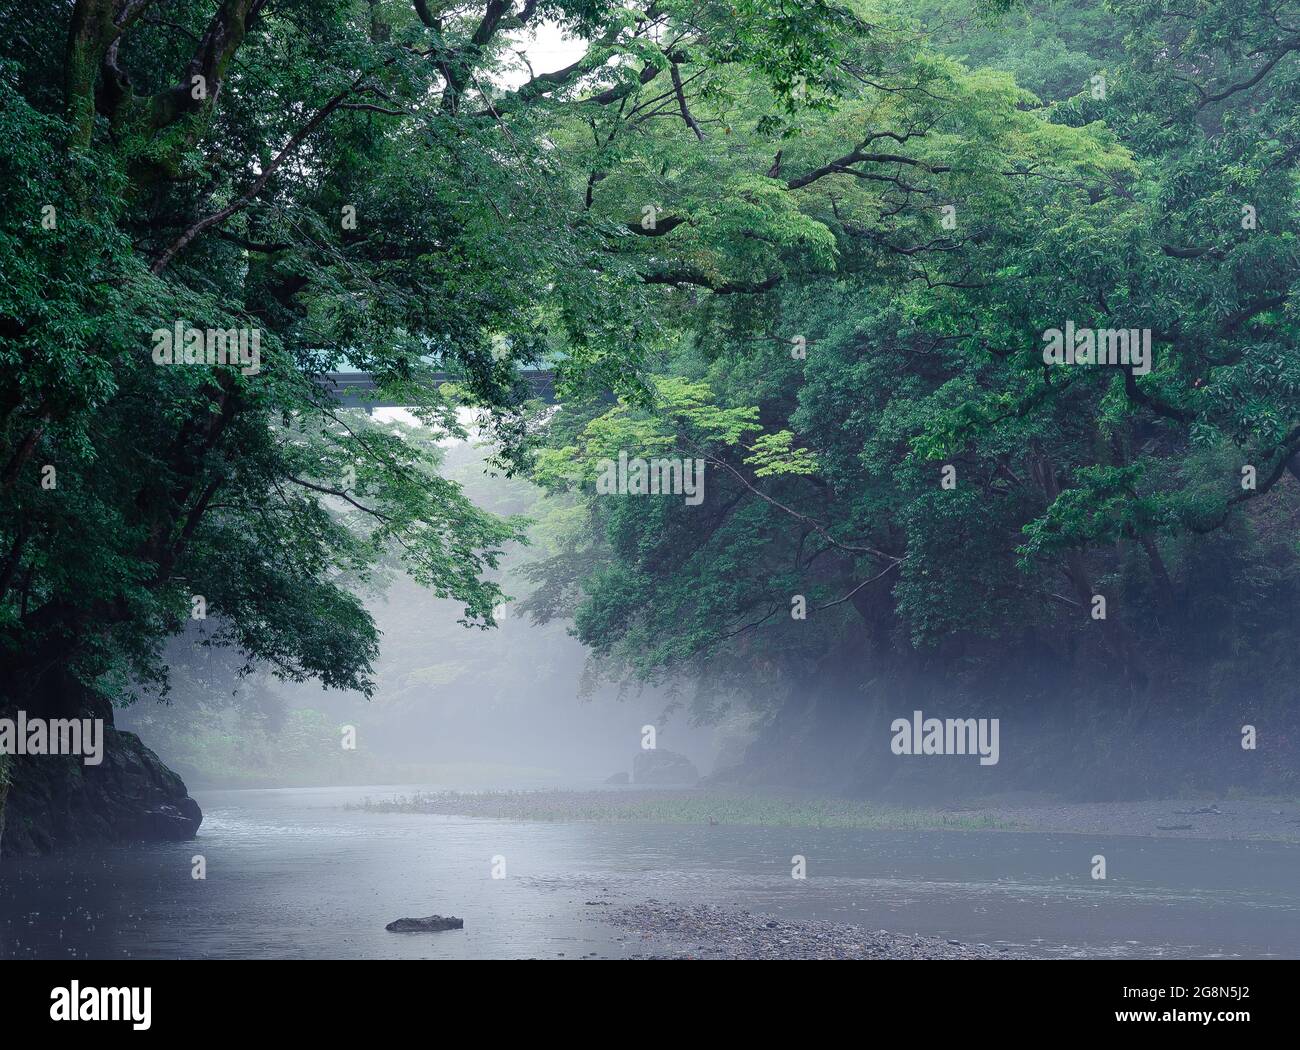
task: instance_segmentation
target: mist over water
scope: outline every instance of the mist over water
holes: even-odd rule
[[[1300,887],[1295,878],[1295,845],[1110,838],[1104,848],[1125,860],[1109,882],[1099,886],[1075,870],[1083,843],[1078,836],[533,822],[360,812],[344,806],[404,789],[380,787],[199,792],[207,819],[195,842],[20,860],[0,883],[0,954],[6,957],[117,958],[162,956],[188,958],[622,958],[651,948],[639,935],[602,924],[606,912],[646,899],[753,908],[787,921],[826,920],[974,943],[1037,957],[1170,958],[1293,957],[1300,952]],[[382,928],[397,912],[425,909],[462,915],[466,929],[434,937],[396,937]],[[792,881],[781,859],[797,848],[817,860],[807,882]],[[207,857],[209,878],[196,888],[188,873],[191,853]],[[489,875],[493,856],[506,857],[508,878]]]
[[[1300,950],[1300,0],[438,0],[169,0],[42,0],[0,8],[0,959],[104,960],[133,996],[156,979],[163,1029],[175,959],[1273,960]],[[1207,983],[1180,961],[1178,981],[1129,964],[1093,983],[1049,977],[871,981],[863,1009],[989,1026],[1051,1010],[1053,1037],[1111,1002],[1215,1007],[1203,1023],[1240,1023],[1245,982]],[[332,1013],[332,980],[361,1003],[425,1002],[424,968],[333,967],[303,1010],[277,973],[231,996],[213,977],[202,993],[238,1022],[272,994],[287,1020]],[[52,1024],[112,1022],[108,984],[26,996]]]
[[[615,774],[629,773],[647,725],[655,727],[655,746],[686,755],[703,775],[713,771],[720,751],[733,762],[751,720],[744,715],[705,726],[691,717],[692,682],[684,680],[658,687],[612,681],[563,620],[538,625],[512,601],[501,604],[493,630],[466,629],[457,622],[464,610],[457,602],[440,599],[399,572],[363,592],[382,637],[373,698],[278,681],[263,673],[246,680],[237,677],[239,663],[202,647],[207,631],[193,628],[172,648],[175,682],[169,704],[139,703],[118,713],[118,725],[136,731],[191,781],[219,786],[351,783],[444,779],[481,788],[592,786]],[[462,482],[479,506],[500,514],[537,512],[540,489],[486,473],[488,449],[475,442],[446,445],[444,473]],[[540,554],[532,547],[512,546],[497,577],[507,595],[517,599],[532,590],[519,568]],[[341,726],[356,727],[356,751],[339,750]],[[224,719],[220,741],[207,731],[214,708]],[[221,747],[220,763],[203,764]],[[297,736],[312,733],[309,749]]]
[[[1223,838],[1146,838],[1159,820],[1184,821],[1173,804],[1120,822],[1104,834],[748,825],[706,818],[663,824],[645,787],[630,792],[605,780],[630,771],[646,726],[655,726],[657,746],[689,757],[712,786],[660,789],[663,805],[770,790],[734,775],[761,725],[741,707],[706,725],[691,719],[694,683],[624,691],[592,674],[600,667],[561,621],[538,625],[508,604],[494,631],[467,631],[455,623],[459,609],[396,575],[366,599],[384,636],[373,699],[235,675],[197,648],[177,654],[178,692],[171,706],[141,704],[118,713],[118,726],[134,729],[189,779],[206,817],[195,842],[21,860],[5,869],[1,950],[6,956],[289,958],[622,958],[662,949],[655,936],[603,922],[609,913],[650,900],[760,912],[783,922],[826,922],[988,947],[989,951],[1046,958],[1183,958],[1292,957],[1300,953],[1300,851],[1294,842],[1231,840],[1254,816],[1222,817]],[[972,767],[943,772],[922,757],[920,719],[904,699],[891,706],[915,732],[914,776],[898,775],[881,794],[892,806],[962,801],[961,786],[980,783],[1011,812],[1031,795],[1007,793],[975,754],[937,759]],[[592,820],[585,809],[524,821],[504,815],[568,792],[649,806],[643,819]],[[359,808],[449,793],[511,792],[499,817]],[[454,912],[466,928],[434,937],[402,938],[382,929],[395,915]],[[499,511],[531,506],[537,493],[518,483],[478,478],[475,498]],[[826,770],[840,767],[843,743],[864,734],[860,723],[822,741]],[[867,764],[898,760],[897,733],[881,723]],[[447,449],[450,472],[482,469],[482,450],[458,444]],[[216,750],[206,723],[217,696],[235,739]],[[501,578],[507,593],[528,593],[518,568],[533,552],[512,551]],[[1042,743],[1051,712],[1027,723],[1011,719],[1010,748],[1025,747],[1026,724]],[[780,769],[780,732],[760,740],[755,761]],[[195,893],[188,862],[201,854],[208,876]],[[789,858],[812,857],[807,879],[791,880]],[[1088,877],[1096,853],[1111,861],[1105,882]],[[355,726],[357,750],[341,749],[337,733]],[[806,788],[787,797],[791,806],[818,804]],[[491,877],[498,858],[508,877]]]

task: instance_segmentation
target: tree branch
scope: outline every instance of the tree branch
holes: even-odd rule
[[[688,107],[677,62],[672,62],[669,68],[674,90],[683,120],[696,136],[698,141],[704,142],[705,136],[700,126],[691,113]]]
[[[363,73],[351,86],[331,99],[301,128],[296,132],[269,163],[247,191],[227,206],[198,220],[186,229],[152,264],[151,272],[155,274],[162,272],[177,254],[205,230],[222,222],[249,205],[258,195],[272,176],[311,133],[355,91],[368,73]]]

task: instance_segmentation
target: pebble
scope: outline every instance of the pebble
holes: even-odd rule
[[[868,931],[853,925],[817,920],[779,920],[737,909],[704,904],[679,905],[650,901],[620,909],[605,917],[609,923],[638,935],[645,950],[635,958],[650,959],[1007,959],[1023,957],[988,945],[967,945],[948,939]]]

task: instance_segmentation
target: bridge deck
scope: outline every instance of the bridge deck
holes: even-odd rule
[[[363,372],[338,372],[325,374],[321,384],[334,395],[344,407],[373,409],[382,408],[405,407],[401,399],[395,399],[376,392],[375,382],[371,374]],[[555,402],[554,371],[538,369],[520,372],[531,388],[533,396],[551,404]],[[440,386],[445,383],[457,381],[457,377],[445,372],[437,372],[433,377],[434,384]]]

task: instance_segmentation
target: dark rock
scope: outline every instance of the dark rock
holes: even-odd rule
[[[10,756],[7,771],[10,783],[0,816],[0,857],[40,854],[71,846],[140,841],[184,841],[195,837],[203,816],[182,780],[133,734],[112,727],[112,707],[103,699],[87,694],[79,717],[104,718],[103,761],[97,766],[86,766],[81,756]]]
[[[631,781],[628,772],[619,772],[607,777],[604,783],[608,785],[627,785]]]
[[[632,782],[639,785],[694,785],[699,779],[699,773],[693,763],[684,755],[660,748],[638,751],[633,760]]]
[[[392,932],[436,932],[464,928],[464,919],[448,916],[433,915],[420,918],[400,918],[386,925],[385,929]]]
[[[194,838],[202,817],[201,811],[193,798],[185,797],[175,804],[166,803],[147,810],[141,814],[136,826],[136,837],[147,840],[182,841]]]

